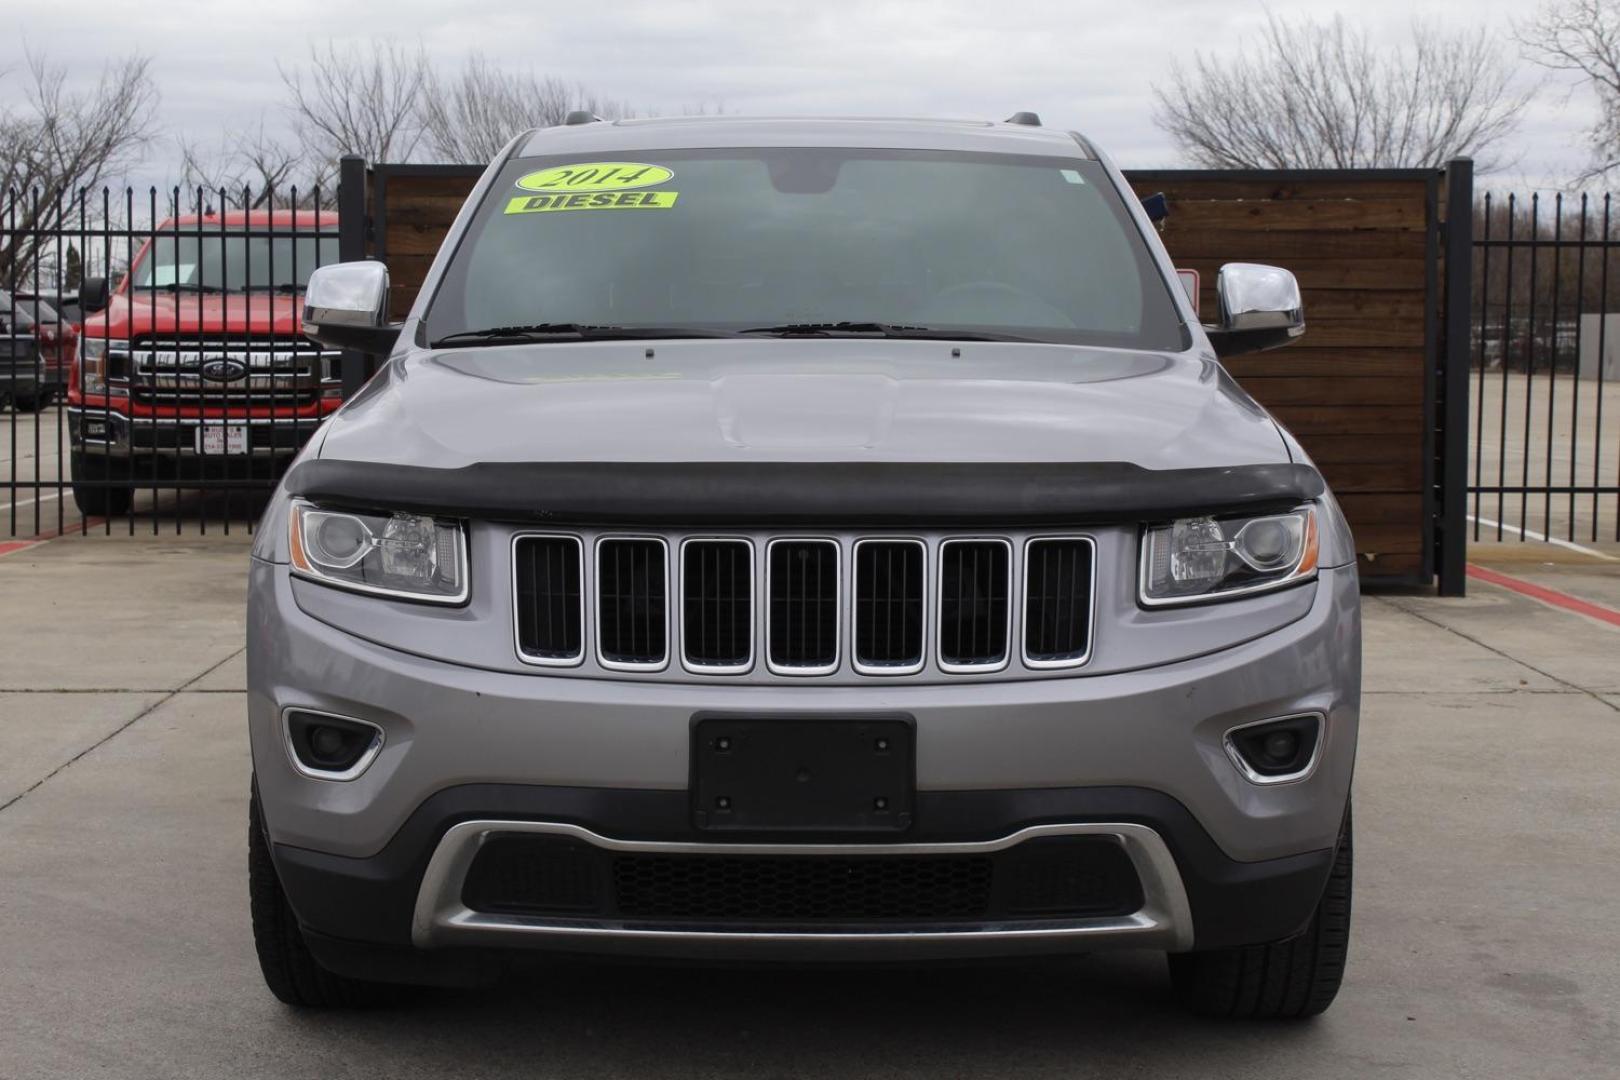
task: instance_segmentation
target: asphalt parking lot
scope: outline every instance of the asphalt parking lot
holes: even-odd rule
[[[427,993],[394,1012],[300,1015],[280,1005],[261,987],[247,927],[244,837],[249,768],[243,718],[242,590],[247,537],[229,537],[66,539],[10,552],[0,568],[0,1077],[851,1076],[1614,1077],[1620,1022],[1620,627],[1478,581],[1466,601],[1386,594],[1367,599],[1367,694],[1356,796],[1358,861],[1352,960],[1343,994],[1325,1018],[1302,1025],[1226,1025],[1189,1019],[1174,1008],[1158,956],[1123,954],[1056,964],[892,971],[700,970],[630,966],[560,966],[497,991]],[[1620,562],[1529,563],[1522,554],[1510,572],[1609,606],[1620,604]]]

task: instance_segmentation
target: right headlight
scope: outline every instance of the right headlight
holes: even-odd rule
[[[129,346],[126,340],[86,336],[81,334],[78,347],[81,360],[81,389],[83,393],[100,394],[107,392],[110,366],[128,356]]]
[[[407,513],[365,513],[323,508],[297,500],[289,508],[289,558],[294,574],[347,590],[443,604],[461,603],[468,596],[468,568],[464,526],[460,522]]]
[[[1318,558],[1318,533],[1314,507],[1305,507],[1283,514],[1236,517],[1193,517],[1149,528],[1144,535],[1139,599],[1146,606],[1159,606],[1216,600],[1273,589],[1315,577]]]

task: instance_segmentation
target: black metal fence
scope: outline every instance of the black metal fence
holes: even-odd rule
[[[1474,223],[1472,367],[1469,496],[1470,536],[1476,540],[1534,540],[1590,543],[1620,541],[1620,301],[1620,264],[1610,257],[1620,250],[1620,207],[1612,195],[1486,195],[1477,204]]]
[[[85,192],[48,200],[33,191],[0,193],[0,537],[35,538],[70,532],[172,532],[249,529],[287,462],[343,398],[342,357],[301,335],[302,289],[314,267],[339,260],[338,218],[326,191],[240,192],[172,188]]]

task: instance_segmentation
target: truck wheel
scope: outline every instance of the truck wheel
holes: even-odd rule
[[[75,452],[71,456],[72,494],[82,516],[119,516],[127,513],[131,506],[133,493],[131,487],[96,486],[97,481],[105,482],[110,479],[110,471],[105,460]]]
[[[288,1005],[318,1008],[354,1008],[387,1003],[398,999],[400,987],[351,979],[331,972],[322,967],[309,950],[296,917],[280,885],[265,836],[255,787],[250,798],[249,849],[249,888],[251,920],[255,946],[263,978],[273,995]]]
[[[1330,1007],[1340,987],[1346,963],[1351,915],[1352,835],[1350,810],[1347,806],[1337,851],[1324,893],[1306,928],[1297,936],[1274,943],[1169,955],[1169,969],[1175,994],[1183,1007],[1201,1015],[1250,1019],[1298,1019],[1318,1015]]]

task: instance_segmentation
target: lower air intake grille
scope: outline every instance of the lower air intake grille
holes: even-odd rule
[[[919,669],[923,659],[924,637],[924,547],[919,541],[859,541],[854,550],[854,659],[863,668],[896,673]]]
[[[541,662],[570,663],[579,660],[582,654],[581,558],[579,541],[571,537],[519,537],[515,546],[516,611],[519,647],[524,657]]]
[[[1026,550],[1026,586],[1024,616],[1025,640],[1025,659],[1035,664],[1050,665],[1072,664],[1083,660],[1089,652],[1089,643],[1093,549],[1092,541],[1075,538],[1031,541]]]
[[[475,911],[539,916],[757,924],[842,925],[889,922],[935,923],[1078,918],[1130,914],[1143,906],[1142,888],[1128,854],[1113,838],[1098,836],[1053,837],[1032,840],[998,852],[924,855],[663,854],[609,851],[575,839],[508,834],[487,839],[475,858],[462,888],[462,902]]]
[[[745,540],[691,540],[682,547],[682,612],[684,657],[688,666],[714,671],[747,669],[752,658],[753,547]]]
[[[597,546],[597,574],[599,655],[603,665],[633,668],[657,668],[667,660],[666,567],[666,546],[663,540],[646,538],[604,539]]]
[[[941,546],[940,593],[940,661],[948,669],[955,667],[998,667],[1007,661],[1010,544],[1000,540],[948,541]]]
[[[773,667],[809,674],[834,669],[838,658],[838,543],[822,540],[779,540],[769,546],[769,656]]]

